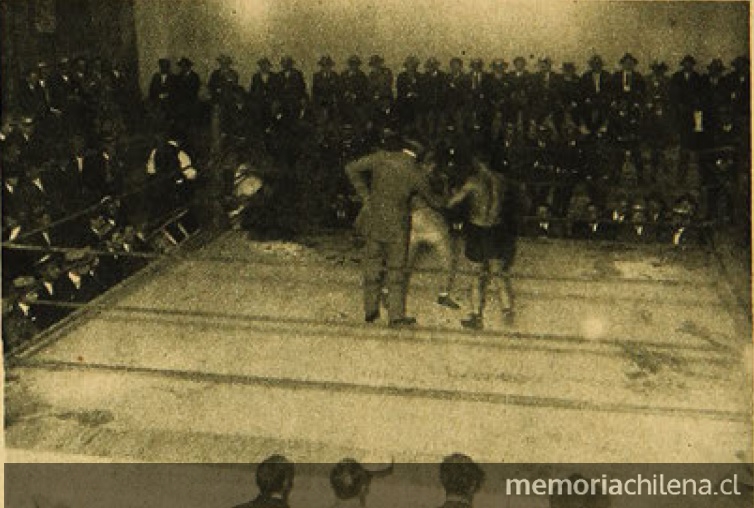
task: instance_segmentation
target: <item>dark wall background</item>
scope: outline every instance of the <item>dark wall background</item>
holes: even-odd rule
[[[243,82],[247,84],[259,56],[267,55],[275,61],[286,52],[292,54],[309,77],[316,68],[316,62],[322,53],[331,53],[341,66],[350,53],[381,53],[395,71],[408,53],[415,53],[422,59],[434,54],[446,65],[449,58],[457,55],[490,59],[500,56],[510,61],[513,56],[521,55],[533,60],[544,55],[551,56],[558,66],[565,60],[573,60],[581,71],[592,52],[601,53],[610,68],[614,68],[624,52],[629,51],[639,58],[642,71],[646,71],[652,58],[665,59],[674,70],[683,54],[691,53],[704,63],[717,56],[729,61],[735,55],[749,53],[749,2],[578,0],[134,0],[142,83],[154,72],[158,58],[188,55],[195,61],[197,70],[205,80],[219,53],[226,52],[234,57]]]
[[[83,55],[88,57],[98,55],[111,60],[118,59],[136,68],[138,59],[134,18],[133,0],[0,0],[1,31],[2,95],[4,110],[12,97],[18,82],[27,69],[42,60],[53,63],[63,56]]]

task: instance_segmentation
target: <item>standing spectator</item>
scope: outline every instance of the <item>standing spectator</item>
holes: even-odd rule
[[[305,79],[301,71],[295,68],[295,63],[292,57],[288,56],[283,56],[280,61],[281,69],[277,79],[277,95],[280,105],[280,120],[284,127],[292,127],[302,116],[307,104],[307,96]]]
[[[603,59],[598,55],[594,55],[588,62],[589,70],[582,75],[581,82],[581,93],[583,108],[581,119],[581,126],[584,133],[594,137],[606,133],[607,129],[608,110],[611,96],[609,73],[603,69]]]
[[[369,87],[369,93],[371,104],[370,122],[373,130],[379,132],[388,124],[392,112],[393,98],[393,74],[391,70],[384,65],[384,59],[379,55],[370,56],[369,65],[372,69],[368,77]]]
[[[275,95],[277,87],[276,82],[277,75],[272,70],[272,64],[266,56],[257,61],[258,70],[253,74],[249,90],[249,98],[253,116],[254,128],[259,132],[269,132],[276,107],[276,99]]]
[[[523,135],[529,127],[530,113],[530,106],[532,87],[532,79],[530,74],[526,67],[526,61],[523,57],[519,56],[513,59],[514,70],[510,73],[508,77],[510,85],[510,100],[512,121],[516,128],[517,132]]]
[[[446,76],[444,108],[447,115],[447,125],[460,132],[464,131],[466,115],[470,97],[470,81],[469,77],[463,70],[463,59],[455,57],[450,60],[450,71]]]
[[[342,88],[339,75],[333,69],[335,63],[329,55],[323,55],[317,63],[322,69],[313,75],[312,96],[312,100],[317,120],[321,125],[330,126],[337,120],[339,103],[341,98]]]
[[[402,133],[411,133],[416,134],[418,131],[417,123],[420,111],[420,81],[421,77],[418,71],[419,61],[417,57],[412,55],[407,57],[404,63],[404,70],[398,74],[396,86],[397,90],[397,98],[396,105],[399,127]]]
[[[363,129],[366,119],[365,105],[368,97],[368,79],[365,73],[361,69],[361,61],[360,57],[356,55],[351,55],[347,61],[347,70],[342,73],[341,78],[343,90],[343,99],[341,111],[344,124],[351,124],[356,127],[357,131]]]
[[[237,71],[232,68],[233,62],[232,58],[222,53],[217,59],[220,68],[214,70],[211,74],[207,84],[212,102],[215,103],[222,103],[226,94],[239,83],[239,76]]]
[[[169,59],[163,58],[158,61],[159,70],[153,76],[149,88],[148,97],[154,113],[158,118],[158,122],[165,122],[173,116],[175,92],[175,77],[172,73],[171,68],[171,63]]]
[[[422,111],[423,109],[422,133],[429,142],[434,142],[439,135],[445,124],[445,116],[447,78],[445,73],[441,71],[439,61],[434,57],[429,57],[425,63],[425,71],[422,76],[421,83]]]
[[[178,126],[187,132],[191,130],[197,119],[199,104],[199,90],[201,85],[199,76],[193,69],[193,61],[183,56],[177,63],[179,71],[175,78],[174,103],[176,122]]]
[[[672,75],[670,86],[670,101],[674,108],[675,129],[680,134],[681,154],[678,166],[678,183],[684,183],[687,176],[690,156],[689,151],[699,149],[704,138],[705,122],[703,111],[703,81],[700,75],[695,70],[696,60],[692,55],[686,55],[680,62],[681,69]]]

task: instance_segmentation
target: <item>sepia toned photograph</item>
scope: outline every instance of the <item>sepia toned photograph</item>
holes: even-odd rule
[[[0,174],[2,178],[2,315],[5,506],[22,508],[141,507],[295,508],[436,507],[664,508],[749,507],[754,504],[754,355],[752,346],[750,1],[675,0],[0,0]]]

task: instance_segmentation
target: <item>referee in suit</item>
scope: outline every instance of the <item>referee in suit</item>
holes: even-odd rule
[[[411,223],[411,199],[418,194],[432,207],[444,208],[444,200],[431,191],[427,176],[418,163],[419,144],[404,141],[392,130],[386,128],[383,132],[382,149],[350,163],[345,168],[348,177],[364,204],[357,220],[357,227],[366,238],[364,268],[364,299],[365,321],[374,322],[380,315],[380,301],[384,281],[388,290],[388,317],[390,326],[414,325],[416,320],[405,315],[407,284],[407,262]]]

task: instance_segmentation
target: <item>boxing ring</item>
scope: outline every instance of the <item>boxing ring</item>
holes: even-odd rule
[[[307,237],[295,242],[252,242],[240,231],[227,231],[199,249],[168,254],[93,302],[11,359],[6,374],[6,445],[10,450],[105,457],[113,460],[231,462],[252,462],[278,451],[298,461],[335,461],[344,456],[429,462],[459,449],[481,461],[536,462],[730,462],[751,444],[751,333],[746,314],[731,295],[709,253],[657,245],[628,246],[560,240],[521,239],[512,276],[517,311],[513,324],[493,319],[484,331],[472,332],[461,328],[472,277],[462,262],[454,296],[465,308],[451,311],[434,303],[443,275],[427,257],[411,279],[408,306],[419,326],[399,330],[363,322],[360,253],[349,234],[341,232]]]

